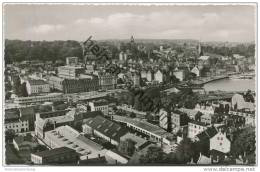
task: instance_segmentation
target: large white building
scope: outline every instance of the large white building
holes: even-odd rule
[[[70,79],[74,79],[78,77],[79,77],[79,75],[85,72],[85,69],[83,67],[79,66],[72,66],[66,65],[68,66],[59,66],[58,69],[58,76],[64,78]]]
[[[43,93],[47,93],[50,92],[50,87],[48,83],[42,80],[28,80],[26,83],[26,87],[28,95]]]
[[[102,156],[104,155],[104,150],[102,146],[98,144],[87,138],[71,127],[67,125],[63,126],[61,126],[53,130],[47,131],[45,134],[44,142],[51,148],[54,149],[54,148],[67,147],[72,149],[79,153],[81,157],[80,156],[81,159],[87,156],[89,157],[87,158],[94,157],[98,157],[98,154]]]

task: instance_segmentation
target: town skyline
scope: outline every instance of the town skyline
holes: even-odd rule
[[[94,36],[96,40],[103,40],[116,39],[120,40],[129,39],[129,35],[134,35],[135,39],[165,39],[169,40],[184,39],[194,39],[203,42],[255,42],[255,6],[251,5],[240,5],[236,6],[220,5],[204,5],[192,6],[188,5],[154,6],[142,6],[120,5],[115,6],[103,5],[98,6],[88,5],[73,5],[71,6],[62,4],[60,5],[13,5],[7,4],[4,8],[5,22],[4,27],[5,39],[14,39],[40,41],[69,40],[81,41],[90,35]],[[237,13],[242,10],[244,14]]]

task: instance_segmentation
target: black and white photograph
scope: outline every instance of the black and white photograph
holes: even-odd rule
[[[81,166],[149,166],[189,166],[225,166],[248,167],[244,172],[248,172],[257,165],[257,35],[257,3],[137,3],[2,3],[2,88],[3,92],[2,123],[2,165],[6,167],[18,166],[33,167],[73,166],[77,169]]]

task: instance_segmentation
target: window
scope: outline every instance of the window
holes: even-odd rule
[[[222,146],[222,143],[220,141],[220,146]]]

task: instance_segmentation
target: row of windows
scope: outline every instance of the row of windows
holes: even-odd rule
[[[23,132],[28,131],[28,128],[19,128],[21,129],[17,128],[19,129],[12,128],[11,126],[7,127],[7,126],[4,128],[9,129],[7,128],[14,130],[16,132]]]
[[[95,107],[96,111],[101,110],[102,111],[103,110],[107,110],[109,108],[107,107],[96,107],[96,109]]]
[[[159,141],[160,138],[159,137],[145,131],[141,129],[134,126],[130,125],[130,127],[137,131],[138,131],[147,135],[151,137],[152,138],[154,138]]]
[[[12,128],[18,127],[16,128],[20,127],[20,125],[18,124],[10,124],[5,126],[7,127],[6,128],[9,126],[9,128],[11,128],[14,127]],[[21,126],[26,126],[29,124],[26,123],[22,123]]]
[[[30,97],[22,98],[17,98],[15,101],[15,102],[20,103],[24,102],[28,103],[32,102],[32,103],[40,101],[52,101],[60,99],[56,96],[57,97],[41,97],[43,98],[39,97],[35,97],[31,98]]]

